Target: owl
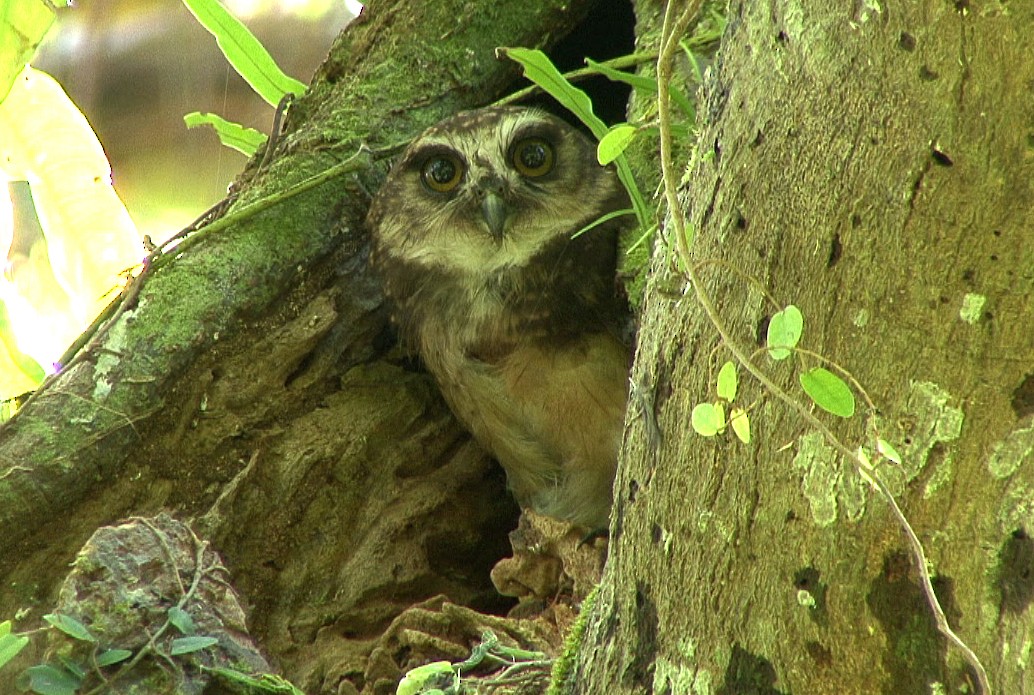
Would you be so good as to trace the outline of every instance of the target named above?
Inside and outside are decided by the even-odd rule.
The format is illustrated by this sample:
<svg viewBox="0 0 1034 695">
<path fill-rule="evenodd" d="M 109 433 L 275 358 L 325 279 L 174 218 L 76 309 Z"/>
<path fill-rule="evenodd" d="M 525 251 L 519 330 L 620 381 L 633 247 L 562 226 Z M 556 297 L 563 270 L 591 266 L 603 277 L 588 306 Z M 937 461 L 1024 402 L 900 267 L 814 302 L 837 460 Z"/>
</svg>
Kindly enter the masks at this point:
<svg viewBox="0 0 1034 695">
<path fill-rule="evenodd" d="M 628 197 L 614 170 L 598 165 L 593 144 L 576 129 L 544 111 L 519 107 L 494 107 L 460 113 L 428 129 L 408 147 L 373 200 L 367 220 L 372 237 L 372 263 L 381 278 L 402 341 L 418 353 L 456 416 L 505 469 L 511 490 L 522 506 L 593 530 L 607 527 L 627 393 L 631 351 L 627 337 L 628 308 L 615 282 L 617 221 L 576 234 L 605 214 L 630 207 Z"/>
</svg>

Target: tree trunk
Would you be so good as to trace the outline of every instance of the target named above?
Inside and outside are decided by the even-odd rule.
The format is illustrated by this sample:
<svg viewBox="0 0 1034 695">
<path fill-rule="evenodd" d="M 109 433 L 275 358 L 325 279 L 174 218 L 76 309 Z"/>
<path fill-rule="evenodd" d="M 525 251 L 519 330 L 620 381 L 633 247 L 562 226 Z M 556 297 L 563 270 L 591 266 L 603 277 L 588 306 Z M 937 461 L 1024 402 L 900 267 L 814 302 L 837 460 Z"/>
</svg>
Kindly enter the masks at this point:
<svg viewBox="0 0 1034 695">
<path fill-rule="evenodd" d="M 902 463 L 876 465 L 925 547 L 938 596 L 953 630 L 981 658 L 995 693 L 1034 693 L 1028 662 L 1034 630 L 1034 549 L 1031 498 L 1034 481 L 1034 341 L 1030 328 L 1034 295 L 1034 155 L 1034 11 L 1029 3 L 773 2 L 734 2 L 719 58 L 703 89 L 699 151 L 681 188 L 684 212 L 697 231 L 691 257 L 735 342 L 751 353 L 760 347 L 773 312 L 793 302 L 805 315 L 803 346 L 851 372 L 874 402 L 846 421 L 815 411 L 849 449 L 864 448 L 875 462 L 874 429 L 901 453 Z M 749 406 L 754 440 L 745 446 L 730 433 L 709 440 L 693 433 L 689 415 L 695 404 L 713 400 L 716 371 L 731 355 L 662 244 L 657 249 L 646 294 L 606 574 L 584 633 L 570 691 L 589 693 L 975 693 L 975 675 L 935 627 L 905 535 L 884 501 L 813 427 L 741 370 L 739 405 Z M 828 363 L 808 355 L 777 363 L 755 352 L 756 364 L 800 400 L 799 371 Z"/>
<path fill-rule="evenodd" d="M 97 527 L 131 516 L 171 511 L 214 542 L 250 610 L 249 626 L 270 658 L 310 693 L 392 689 L 407 664 L 395 655 L 422 656 L 411 630 L 371 657 L 381 635 L 410 606 L 468 621 L 477 641 L 476 620 L 434 598 L 442 594 L 459 605 L 499 611 L 511 603 L 493 590 L 488 572 L 508 548 L 506 533 L 516 522 L 517 510 L 505 491 L 503 474 L 453 419 L 427 376 L 394 352 L 379 286 L 366 270 L 367 238 L 362 225 L 368 200 L 386 172 L 390 150 L 449 113 L 491 102 L 518 75 L 517 67 L 494 56 L 496 46 L 549 47 L 585 17 L 590 2 L 415 2 L 384 0 L 373 4 L 340 37 L 307 94 L 292 105 L 285 132 L 265 165 L 255 159 L 236 187 L 235 201 L 217 234 L 209 228 L 159 260 L 137 297 L 77 363 L 41 392 L 0 433 L 0 621 L 18 616 L 17 631 L 36 627 L 55 604 L 59 586 L 78 550 Z M 302 193 L 291 193 L 292 186 L 354 156 L 362 144 L 375 151 L 351 172 Z M 41 661 L 42 643 L 20 656 L 21 666 Z M 16 665 L 0 670 L 0 691 L 9 692 Z M 258 214 L 247 206 L 286 196 Z M 456 651 L 471 647 L 463 632 Z"/>
</svg>

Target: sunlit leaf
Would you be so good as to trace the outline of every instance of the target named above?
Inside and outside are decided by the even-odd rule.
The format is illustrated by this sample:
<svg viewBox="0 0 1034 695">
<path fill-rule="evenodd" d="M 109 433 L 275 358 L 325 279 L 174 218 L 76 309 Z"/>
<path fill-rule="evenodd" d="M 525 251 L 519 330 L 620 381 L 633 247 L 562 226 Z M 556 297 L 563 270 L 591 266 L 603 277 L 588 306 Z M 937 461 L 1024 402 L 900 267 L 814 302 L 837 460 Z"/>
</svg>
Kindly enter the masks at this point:
<svg viewBox="0 0 1034 695">
<path fill-rule="evenodd" d="M 215 37 L 219 47 L 230 64 L 266 102 L 275 107 L 286 93 L 291 93 L 299 97 L 306 92 L 306 85 L 283 73 L 263 45 L 238 19 L 228 12 L 218 0 L 182 0 L 186 6 L 202 25 Z"/>
<path fill-rule="evenodd" d="M 832 414 L 845 418 L 850 417 L 854 414 L 855 402 L 853 394 L 848 386 L 840 377 L 821 367 L 816 367 L 800 375 L 800 382 L 807 395 L 821 408 Z"/>
<path fill-rule="evenodd" d="M 877 438 L 877 449 L 884 457 L 893 462 L 900 465 L 901 463 L 901 456 L 893 446 L 887 441 L 881 438 Z"/>
<path fill-rule="evenodd" d="M 648 94 L 656 94 L 658 90 L 656 80 L 647 76 L 630 73 L 615 69 L 587 58 L 585 62 L 591 68 L 612 81 L 622 82 L 629 85 L 635 89 Z M 669 94 L 672 101 L 692 121 L 695 117 L 695 111 L 688 97 L 679 91 L 674 85 L 669 85 Z"/>
<path fill-rule="evenodd" d="M 601 138 L 597 147 L 597 159 L 600 164 L 605 166 L 618 158 L 637 136 L 637 128 L 627 124 L 622 124 L 614 127 Z"/>
<path fill-rule="evenodd" d="M 792 348 L 796 346 L 800 339 L 803 329 L 803 317 L 797 306 L 791 305 L 776 313 L 769 323 L 767 335 L 767 343 L 770 357 L 774 360 L 783 360 L 790 356 Z"/>
<path fill-rule="evenodd" d="M 19 653 L 27 645 L 29 641 L 28 637 L 21 635 L 5 634 L 0 637 L 0 667 L 2 667 Z"/>
<path fill-rule="evenodd" d="M 266 135 L 258 131 L 224 119 L 215 114 L 209 113 L 192 112 L 183 116 L 188 129 L 206 125 L 213 127 L 223 145 L 229 147 L 249 156 L 253 155 L 266 140 Z"/>
<path fill-rule="evenodd" d="M 718 375 L 716 388 L 718 397 L 730 402 L 734 400 L 737 392 L 737 374 L 735 364 L 731 361 L 727 361 L 721 368 Z"/>
<path fill-rule="evenodd" d="M 0 0 L 0 103 L 4 100 L 19 74 L 32 58 L 38 46 L 53 23 L 55 18 L 54 11 L 45 0 Z"/>
<path fill-rule="evenodd" d="M 427 692 L 426 686 L 432 679 L 439 678 L 444 675 L 453 673 L 453 665 L 447 661 L 439 661 L 423 665 L 408 671 L 399 683 L 396 690 L 396 695 L 414 695 Z"/>
<path fill-rule="evenodd" d="M 749 444 L 751 439 L 751 434 L 749 417 L 744 409 L 736 407 L 731 410 L 729 422 L 735 435 L 745 444 Z"/>
<path fill-rule="evenodd" d="M 725 422 L 724 409 L 720 404 L 706 403 L 701 403 L 694 407 L 691 416 L 691 424 L 693 428 L 698 434 L 708 437 L 713 436 L 725 429 Z"/>
<path fill-rule="evenodd" d="M 9 266 L 0 281 L 0 290 L 19 349 L 48 368 L 111 300 L 106 295 L 123 284 L 122 271 L 139 263 L 144 253 L 139 233 L 112 187 L 110 166 L 88 122 L 52 77 L 27 67 L 16 81 L 0 110 L 0 167 L 10 180 L 31 182 L 31 203 L 46 242 L 34 244 L 28 254 Z M 9 226 L 10 214 L 0 203 L 0 238 Z"/>
</svg>

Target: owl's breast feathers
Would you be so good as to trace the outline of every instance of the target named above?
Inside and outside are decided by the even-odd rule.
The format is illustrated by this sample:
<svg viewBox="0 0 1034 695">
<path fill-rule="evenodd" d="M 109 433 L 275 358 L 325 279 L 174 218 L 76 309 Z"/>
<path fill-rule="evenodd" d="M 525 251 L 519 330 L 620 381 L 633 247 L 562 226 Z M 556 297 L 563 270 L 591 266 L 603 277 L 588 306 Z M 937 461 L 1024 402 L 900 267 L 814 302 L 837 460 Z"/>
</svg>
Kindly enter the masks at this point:
<svg viewBox="0 0 1034 695">
<path fill-rule="evenodd" d="M 597 228 L 576 238 L 560 237 L 548 245 L 526 265 L 473 283 L 469 275 L 405 267 L 408 263 L 386 257 L 378 261 L 403 339 L 418 350 L 456 415 L 506 468 L 510 485 L 520 502 L 540 512 L 594 528 L 606 527 L 624 414 L 631 353 L 627 332 L 628 310 L 614 283 L 615 242 L 613 229 Z"/>
</svg>

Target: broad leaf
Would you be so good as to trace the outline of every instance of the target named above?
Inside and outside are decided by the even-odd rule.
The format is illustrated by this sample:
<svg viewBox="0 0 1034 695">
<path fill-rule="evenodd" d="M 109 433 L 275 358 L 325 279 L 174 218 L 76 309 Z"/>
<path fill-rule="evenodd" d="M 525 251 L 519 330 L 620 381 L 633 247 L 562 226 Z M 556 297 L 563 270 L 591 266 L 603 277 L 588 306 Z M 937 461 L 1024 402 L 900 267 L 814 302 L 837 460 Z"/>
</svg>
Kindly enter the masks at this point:
<svg viewBox="0 0 1034 695">
<path fill-rule="evenodd" d="M 230 64 L 266 102 L 275 107 L 286 93 L 291 93 L 299 97 L 306 92 L 306 85 L 284 74 L 259 40 L 239 20 L 226 10 L 218 0 L 182 0 L 186 6 L 202 25 L 215 37 L 219 47 Z"/>
<path fill-rule="evenodd" d="M 855 409 L 855 402 L 853 394 L 848 386 L 840 377 L 821 367 L 816 367 L 800 375 L 800 382 L 807 395 L 821 408 L 832 414 L 845 418 L 853 416 Z"/>
</svg>

